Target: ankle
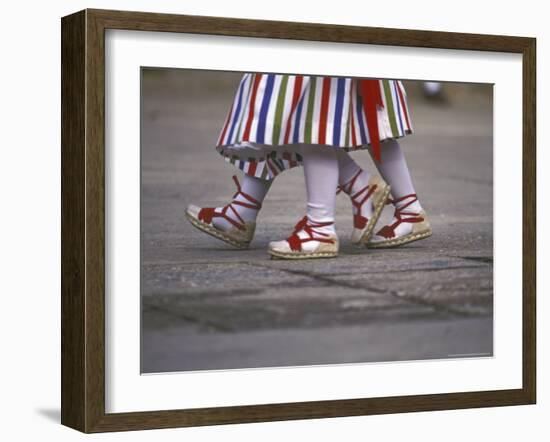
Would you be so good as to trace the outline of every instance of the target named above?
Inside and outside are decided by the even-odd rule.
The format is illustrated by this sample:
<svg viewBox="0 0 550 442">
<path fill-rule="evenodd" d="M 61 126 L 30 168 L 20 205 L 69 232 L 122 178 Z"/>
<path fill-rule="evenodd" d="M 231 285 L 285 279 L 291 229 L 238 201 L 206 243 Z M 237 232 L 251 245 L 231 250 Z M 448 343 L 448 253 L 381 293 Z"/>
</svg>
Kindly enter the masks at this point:
<svg viewBox="0 0 550 442">
<path fill-rule="evenodd" d="M 248 203 L 247 199 L 239 194 L 232 201 L 232 207 L 245 222 L 255 222 L 259 213 L 259 208 L 240 205 L 241 204 L 233 204 L 236 203 Z M 231 216 L 231 213 L 228 214 Z"/>
<path fill-rule="evenodd" d="M 372 201 L 370 197 L 371 190 L 369 187 L 370 174 L 366 171 L 359 168 L 355 175 L 348 182 L 343 185 L 339 186 L 339 191 L 342 191 L 350 197 L 352 203 L 354 216 L 358 216 L 362 219 L 371 218 L 374 209 Z"/>
<path fill-rule="evenodd" d="M 396 210 L 417 213 L 421 212 L 423 210 L 421 205 L 418 199 L 416 194 L 408 194 L 410 195 L 405 195 L 397 198 L 393 198 L 393 204 Z"/>
<path fill-rule="evenodd" d="M 336 232 L 335 228 L 334 219 L 324 218 L 322 220 L 314 218 L 312 218 L 308 213 L 307 217 L 307 221 L 306 225 L 310 228 L 316 233 L 323 235 L 336 236 Z"/>
</svg>

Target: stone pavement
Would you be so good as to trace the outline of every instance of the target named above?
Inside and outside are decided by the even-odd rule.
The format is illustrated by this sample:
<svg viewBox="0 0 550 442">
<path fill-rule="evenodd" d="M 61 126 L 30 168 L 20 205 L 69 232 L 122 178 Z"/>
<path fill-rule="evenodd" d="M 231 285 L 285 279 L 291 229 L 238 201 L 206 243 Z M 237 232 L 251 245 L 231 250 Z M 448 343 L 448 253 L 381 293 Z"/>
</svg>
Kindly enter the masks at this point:
<svg viewBox="0 0 550 442">
<path fill-rule="evenodd" d="M 185 206 L 192 202 L 201 205 L 224 205 L 234 191 L 231 175 L 236 171 L 219 156 L 213 147 L 240 75 L 225 74 L 225 79 L 210 73 L 146 72 L 143 81 L 142 132 L 142 187 L 141 216 L 142 372 L 149 372 L 408 360 L 492 355 L 493 266 L 492 203 L 492 114 L 489 87 L 472 89 L 456 85 L 448 86 L 452 106 L 431 106 L 415 93 L 414 84 L 409 90 L 415 134 L 402 141 L 421 201 L 430 216 L 434 232 L 432 238 L 393 250 L 361 250 L 350 245 L 351 207 L 344 194 L 338 197 L 337 228 L 341 241 L 341 255 L 337 259 L 295 262 L 270 260 L 265 248 L 270 240 L 283 238 L 304 212 L 305 192 L 301 168 L 284 173 L 274 183 L 260 216 L 256 236 L 250 250 L 237 250 L 194 229 L 183 217 Z M 353 158 L 371 170 L 375 170 L 366 152 L 357 152 Z"/>
</svg>

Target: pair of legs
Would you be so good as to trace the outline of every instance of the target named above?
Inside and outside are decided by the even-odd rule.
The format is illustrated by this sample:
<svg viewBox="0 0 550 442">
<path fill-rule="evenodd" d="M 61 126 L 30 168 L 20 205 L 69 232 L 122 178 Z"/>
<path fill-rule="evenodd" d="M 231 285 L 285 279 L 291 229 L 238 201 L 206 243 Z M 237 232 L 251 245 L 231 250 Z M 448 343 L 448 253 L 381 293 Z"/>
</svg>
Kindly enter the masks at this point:
<svg viewBox="0 0 550 442">
<path fill-rule="evenodd" d="M 366 191 L 366 187 L 370 180 L 370 174 L 356 163 L 347 152 L 330 148 L 319 148 L 319 146 L 305 146 L 302 150 L 307 196 L 307 216 L 314 222 L 322 223 L 334 221 L 335 201 L 335 192 L 338 187 L 350 196 Z M 405 204 L 403 197 L 416 194 L 403 152 L 397 140 L 388 140 L 382 148 L 382 162 L 376 163 L 377 168 L 384 179 L 390 186 L 393 199 L 398 206 Z M 371 199 L 366 199 L 364 204 L 353 204 L 354 216 L 371 217 L 373 213 L 373 207 Z M 423 209 L 415 197 L 413 202 L 408 206 L 411 211 L 419 212 Z M 334 225 L 332 225 L 326 229 L 334 229 Z M 362 201 L 360 194 L 357 203 Z"/>
<path fill-rule="evenodd" d="M 340 188 L 352 198 L 355 232 L 361 232 L 361 222 L 371 218 L 374 209 L 372 200 L 369 195 L 370 174 L 361 168 L 345 151 L 327 146 L 301 145 L 307 196 L 307 218 L 314 227 L 317 234 L 335 236 L 334 219 L 336 189 Z M 400 146 L 396 140 L 387 140 L 382 147 L 382 161 L 376 164 L 380 173 L 386 182 L 390 184 L 397 218 L 402 210 L 407 210 L 402 214 L 412 216 L 423 211 L 417 199 L 405 158 Z M 235 227 L 235 221 L 249 223 L 254 223 L 263 202 L 270 188 L 272 182 L 245 175 L 242 185 L 229 208 L 224 207 L 215 209 L 219 214 L 225 209 L 226 216 L 215 217 L 210 220 L 215 228 L 226 231 Z M 383 242 L 392 236 L 398 238 L 408 234 L 412 225 L 394 218 L 392 224 L 383 228 L 373 239 Z M 319 242 L 310 241 L 302 246 L 307 250 L 317 246 Z M 302 239 L 307 237 L 307 232 L 302 231 L 297 234 Z"/>
</svg>

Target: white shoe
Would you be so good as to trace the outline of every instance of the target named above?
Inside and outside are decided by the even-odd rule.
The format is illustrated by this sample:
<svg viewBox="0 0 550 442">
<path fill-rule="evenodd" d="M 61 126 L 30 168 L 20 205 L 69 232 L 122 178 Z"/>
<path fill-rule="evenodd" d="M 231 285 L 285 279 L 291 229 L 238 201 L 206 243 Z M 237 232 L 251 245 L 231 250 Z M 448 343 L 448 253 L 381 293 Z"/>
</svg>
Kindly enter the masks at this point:
<svg viewBox="0 0 550 442">
<path fill-rule="evenodd" d="M 320 230 L 324 227 L 332 226 L 333 222 L 319 223 L 312 222 L 305 216 L 295 227 L 293 234 L 285 240 L 270 242 L 268 248 L 268 252 L 274 259 L 303 259 L 330 258 L 338 256 L 339 242 L 336 234 L 325 233 Z"/>
<path fill-rule="evenodd" d="M 432 229 L 424 209 L 418 212 L 408 209 L 410 205 L 417 201 L 416 193 L 402 197 L 398 200 L 390 201 L 394 204 L 405 203 L 396 207 L 392 223 L 385 226 L 374 235 L 367 245 L 370 248 L 387 248 L 400 246 L 415 241 L 427 238 L 432 235 Z"/>
<path fill-rule="evenodd" d="M 347 183 L 339 187 L 338 193 L 341 191 L 349 195 L 353 206 L 356 210 L 354 217 L 354 226 L 351 240 L 353 244 L 360 245 L 366 245 L 373 233 L 376 224 L 382 212 L 390 193 L 390 186 L 379 177 L 373 176 L 369 179 L 368 184 L 364 187 L 356 191 L 352 190 L 357 179 L 363 171 L 361 170 Z M 372 204 L 372 214 L 369 218 L 362 214 L 362 209 L 365 204 Z"/>
<path fill-rule="evenodd" d="M 226 205 L 220 210 L 211 207 L 203 208 L 193 205 L 189 205 L 186 210 L 186 216 L 193 226 L 202 231 L 216 238 L 226 242 L 238 248 L 248 248 L 250 243 L 253 238 L 255 230 L 255 222 L 245 222 L 233 206 L 235 205 L 250 208 L 259 211 L 261 208 L 261 203 L 249 195 L 242 192 L 241 188 L 236 176 L 232 176 L 235 182 L 238 190 L 233 197 L 233 201 Z M 222 229 L 214 225 L 213 220 L 216 216 L 224 219 L 232 226 L 227 229 Z M 240 195 L 248 202 L 239 201 L 235 201 L 235 198 Z"/>
</svg>

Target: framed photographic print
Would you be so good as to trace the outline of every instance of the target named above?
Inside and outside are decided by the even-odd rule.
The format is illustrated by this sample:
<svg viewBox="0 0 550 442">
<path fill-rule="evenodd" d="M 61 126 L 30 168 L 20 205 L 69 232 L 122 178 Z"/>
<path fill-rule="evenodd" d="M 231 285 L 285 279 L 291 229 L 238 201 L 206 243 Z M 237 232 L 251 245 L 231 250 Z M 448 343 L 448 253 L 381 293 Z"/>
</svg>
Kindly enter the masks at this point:
<svg viewBox="0 0 550 442">
<path fill-rule="evenodd" d="M 62 423 L 84 432 L 114 431 L 528 404 L 536 399 L 535 302 L 536 259 L 535 38 L 98 10 L 87 10 L 62 18 Z"/>
</svg>

